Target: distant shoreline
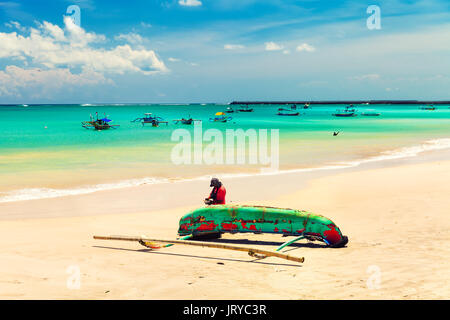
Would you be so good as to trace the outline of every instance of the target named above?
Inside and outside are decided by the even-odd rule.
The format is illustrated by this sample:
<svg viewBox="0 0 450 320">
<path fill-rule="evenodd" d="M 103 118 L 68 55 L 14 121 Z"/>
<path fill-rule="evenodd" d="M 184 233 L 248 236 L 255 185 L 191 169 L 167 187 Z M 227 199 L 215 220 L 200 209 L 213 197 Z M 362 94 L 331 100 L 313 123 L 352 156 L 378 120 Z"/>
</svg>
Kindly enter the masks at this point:
<svg viewBox="0 0 450 320">
<path fill-rule="evenodd" d="M 299 100 L 300 101 L 233 101 L 229 103 L 206 102 L 208 103 L 190 102 L 182 103 L 176 102 L 170 103 L 166 102 L 162 103 L 147 103 L 143 102 L 127 103 L 94 103 L 90 104 L 82 103 L 34 103 L 24 104 L 20 103 L 4 104 L 0 104 L 0 106 L 43 106 L 50 105 L 77 106 L 82 105 L 96 107 L 94 106 L 109 105 L 118 105 L 116 106 L 125 105 L 207 105 L 211 104 L 216 105 L 236 105 L 240 104 L 257 105 L 261 105 L 268 104 L 266 105 L 301 104 L 314 104 L 318 105 L 337 104 L 353 104 L 357 105 L 362 104 L 381 104 L 404 105 L 412 105 L 410 104 L 418 105 L 423 104 L 450 105 L 450 100 L 312 100 L 308 101 L 304 100 L 303 101 Z"/>
<path fill-rule="evenodd" d="M 415 100 L 345 100 L 315 101 L 311 101 L 234 101 L 229 104 L 233 104 L 231 105 L 238 104 L 275 104 L 279 105 L 284 104 L 368 104 L 392 104 L 396 105 L 415 104 L 438 104 L 442 105 L 450 104 L 450 100 L 444 101 L 437 101 Z"/>
</svg>

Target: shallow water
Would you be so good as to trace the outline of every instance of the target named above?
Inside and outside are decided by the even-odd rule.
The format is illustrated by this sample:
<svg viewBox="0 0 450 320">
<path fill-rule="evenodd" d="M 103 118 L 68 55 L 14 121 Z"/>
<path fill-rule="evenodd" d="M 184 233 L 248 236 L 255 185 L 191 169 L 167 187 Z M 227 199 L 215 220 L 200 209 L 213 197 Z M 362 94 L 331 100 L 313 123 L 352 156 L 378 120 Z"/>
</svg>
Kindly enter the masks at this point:
<svg viewBox="0 0 450 320">
<path fill-rule="evenodd" d="M 38 198 L 40 194 L 63 194 L 70 189 L 75 193 L 86 192 L 127 185 L 164 182 L 168 179 L 180 179 L 222 174 L 259 173 L 262 167 L 268 167 L 259 162 L 255 164 L 240 164 L 205 164 L 175 165 L 170 157 L 176 142 L 170 140 L 175 129 L 186 129 L 194 137 L 193 126 L 176 125 L 172 120 L 190 116 L 202 120 L 202 130 L 217 129 L 225 135 L 225 129 L 256 129 L 279 129 L 279 170 L 290 170 L 352 164 L 370 159 L 381 160 L 387 157 L 416 154 L 426 149 L 450 148 L 450 142 L 444 138 L 450 137 L 450 110 L 448 106 L 438 106 L 436 111 L 420 110 L 418 105 L 369 105 L 357 106 L 359 116 L 348 118 L 340 118 L 332 116 L 335 111 L 346 106 L 328 105 L 314 106 L 310 109 L 297 109 L 302 115 L 294 117 L 276 116 L 278 106 L 254 106 L 254 112 L 227 114 L 234 118 L 225 124 L 207 121 L 217 112 L 224 111 L 228 105 L 55 105 L 0 106 L 0 200 L 20 194 L 20 200 L 31 194 Z M 97 112 L 101 116 L 106 115 L 120 125 L 119 129 L 100 131 L 87 130 L 81 127 L 81 123 Z M 148 112 L 162 117 L 170 123 L 155 128 L 130 121 Z M 369 110 L 382 113 L 380 117 L 363 117 L 360 113 Z M 204 141 L 203 149 L 211 143 Z M 333 136 L 334 131 L 339 131 L 339 136 Z M 247 147 L 246 154 L 253 153 Z"/>
</svg>

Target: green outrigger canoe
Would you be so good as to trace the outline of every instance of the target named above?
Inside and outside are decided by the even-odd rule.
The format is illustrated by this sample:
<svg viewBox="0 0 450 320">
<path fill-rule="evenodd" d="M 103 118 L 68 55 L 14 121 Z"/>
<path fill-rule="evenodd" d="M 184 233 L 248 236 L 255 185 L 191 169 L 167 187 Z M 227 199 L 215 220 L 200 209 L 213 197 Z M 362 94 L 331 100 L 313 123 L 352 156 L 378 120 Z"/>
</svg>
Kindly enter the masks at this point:
<svg viewBox="0 0 450 320">
<path fill-rule="evenodd" d="M 191 235 L 193 239 L 197 238 L 201 238 L 205 236 L 218 237 L 223 233 L 254 233 L 259 234 L 264 233 L 281 234 L 285 236 L 295 236 L 296 238 L 283 244 L 278 250 L 294 242 L 302 239 L 323 241 L 330 247 L 344 247 L 348 242 L 348 237 L 343 235 L 340 230 L 333 221 L 323 216 L 305 211 L 272 207 L 237 205 L 213 205 L 200 208 L 186 214 L 180 220 L 178 232 L 179 236 L 187 236 Z"/>
<path fill-rule="evenodd" d="M 328 218 L 310 212 L 291 209 L 286 209 L 270 207 L 239 205 L 211 205 L 194 210 L 183 216 L 180 220 L 178 234 L 181 238 L 176 240 L 156 239 L 143 236 L 94 236 L 94 239 L 103 240 L 137 241 L 142 245 L 152 250 L 165 248 L 175 244 L 215 248 L 247 252 L 251 256 L 258 259 L 262 259 L 266 257 L 276 257 L 301 263 L 305 262 L 303 257 L 296 257 L 279 251 L 289 245 L 302 239 L 323 241 L 330 247 L 344 247 L 348 242 L 348 237 L 343 235 L 338 227 Z M 224 244 L 219 242 L 202 242 L 198 239 L 219 238 L 222 233 L 254 233 L 259 234 L 264 233 L 281 234 L 285 236 L 293 236 L 296 237 L 280 245 L 275 251 L 248 247 Z"/>
</svg>

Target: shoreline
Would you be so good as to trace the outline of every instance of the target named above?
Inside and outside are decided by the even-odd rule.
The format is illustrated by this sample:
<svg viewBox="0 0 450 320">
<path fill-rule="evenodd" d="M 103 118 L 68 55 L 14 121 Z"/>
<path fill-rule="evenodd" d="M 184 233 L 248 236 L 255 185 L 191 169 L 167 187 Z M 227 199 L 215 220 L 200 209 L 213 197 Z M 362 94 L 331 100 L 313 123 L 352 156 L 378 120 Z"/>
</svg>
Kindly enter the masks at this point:
<svg viewBox="0 0 450 320">
<path fill-rule="evenodd" d="M 0 202 L 0 221 L 13 220 L 64 217 L 91 216 L 113 214 L 122 214 L 128 212 L 138 213 L 173 208 L 203 206 L 203 200 L 209 193 L 209 177 L 204 176 L 199 178 L 174 181 L 168 181 L 164 183 L 135 185 L 131 187 L 117 188 L 73 195 L 67 195 L 50 198 L 5 202 Z M 450 158 L 450 149 L 423 152 L 415 156 L 378 161 L 369 161 L 356 165 L 336 168 L 332 167 L 320 170 L 298 170 L 254 175 L 250 174 L 244 174 L 226 178 L 219 176 L 227 188 L 227 203 L 240 203 L 248 201 L 261 201 L 284 195 L 291 190 L 303 189 L 313 180 L 325 177 L 382 168 L 389 168 L 411 164 L 430 163 L 444 161 Z M 94 206 L 85 206 L 84 203 L 94 203 L 99 204 Z M 136 199 L 130 202 L 129 198 Z M 256 189 L 251 187 L 256 185 Z"/>
<path fill-rule="evenodd" d="M 46 187 L 38 188 L 27 188 L 8 191 L 0 192 L 0 204 L 5 203 L 57 198 L 62 197 L 84 195 L 98 192 L 125 189 L 147 185 L 175 184 L 196 181 L 205 181 L 210 179 L 212 175 L 207 174 L 199 176 L 178 178 L 136 177 L 128 179 L 123 179 L 119 181 L 85 185 L 81 185 L 70 188 L 50 188 Z M 377 155 L 357 160 L 345 161 L 339 161 L 335 163 L 325 164 L 319 167 L 311 167 L 288 169 L 284 169 L 276 171 L 270 171 L 263 168 L 258 172 L 220 173 L 213 175 L 226 179 L 242 178 L 273 175 L 298 174 L 298 173 L 342 170 L 351 168 L 355 168 L 368 163 L 384 162 L 399 159 L 404 159 L 416 157 L 420 157 L 425 153 L 443 151 L 450 148 L 450 138 L 440 138 L 436 139 L 427 140 L 418 145 L 408 146 L 382 152 Z"/>
</svg>

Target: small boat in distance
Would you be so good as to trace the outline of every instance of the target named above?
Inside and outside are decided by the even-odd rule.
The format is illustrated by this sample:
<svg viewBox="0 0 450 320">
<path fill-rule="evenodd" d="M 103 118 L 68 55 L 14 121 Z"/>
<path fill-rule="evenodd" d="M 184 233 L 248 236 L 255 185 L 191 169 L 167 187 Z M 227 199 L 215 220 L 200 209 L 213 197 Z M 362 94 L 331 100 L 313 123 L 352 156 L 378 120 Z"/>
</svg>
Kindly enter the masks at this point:
<svg viewBox="0 0 450 320">
<path fill-rule="evenodd" d="M 376 112 L 373 110 L 368 110 L 366 111 L 361 113 L 362 116 L 379 116 L 382 114 L 377 112 Z"/>
<path fill-rule="evenodd" d="M 83 121 L 81 126 L 87 129 L 102 130 L 106 130 L 111 128 L 115 129 L 121 125 L 113 125 L 109 123 L 113 121 L 112 120 L 107 118 L 106 114 L 103 118 L 99 119 L 98 114 L 96 111 L 96 120 L 91 114 L 90 117 L 90 121 Z"/>
<path fill-rule="evenodd" d="M 418 109 L 424 110 L 428 110 L 433 111 L 437 109 L 437 108 L 431 105 L 432 106 L 423 106 Z"/>
<path fill-rule="evenodd" d="M 227 117 L 225 113 L 223 112 L 217 112 L 214 118 L 210 118 L 209 121 L 216 122 L 226 122 L 232 120 L 232 117 Z"/>
<path fill-rule="evenodd" d="M 143 127 L 146 124 L 152 124 L 153 127 L 158 127 L 160 123 L 165 123 L 167 126 L 168 122 L 169 121 L 165 121 L 162 117 L 157 116 L 153 116 L 152 113 L 146 113 L 145 112 L 144 117 L 137 118 L 131 121 L 132 122 L 141 122 Z"/>
<path fill-rule="evenodd" d="M 225 111 L 227 113 L 234 113 L 235 111 L 233 108 L 229 107 L 227 107 Z"/>
<path fill-rule="evenodd" d="M 336 113 L 334 113 L 331 115 L 338 117 L 352 117 L 357 116 L 356 111 L 356 109 L 352 106 L 354 105 L 349 105 L 351 106 L 348 106 L 342 111 L 338 109 L 337 111 L 336 109 Z"/>
<path fill-rule="evenodd" d="M 181 124 L 190 125 L 194 123 L 196 121 L 202 122 L 201 121 L 203 120 L 192 119 L 192 118 L 189 114 L 189 118 L 185 118 L 173 120 L 175 124 L 178 124 L 180 122 Z"/>
<path fill-rule="evenodd" d="M 237 109 L 237 111 L 242 112 L 253 112 L 253 108 L 251 108 L 247 105 L 248 106 L 241 107 Z"/>
<path fill-rule="evenodd" d="M 340 117 L 352 117 L 357 116 L 357 114 L 353 112 L 343 112 L 337 111 L 337 112 L 333 114 L 333 116 Z"/>
<path fill-rule="evenodd" d="M 296 112 L 292 110 L 280 108 L 279 107 L 277 115 L 280 116 L 298 116 L 301 114 L 298 112 Z"/>
</svg>

